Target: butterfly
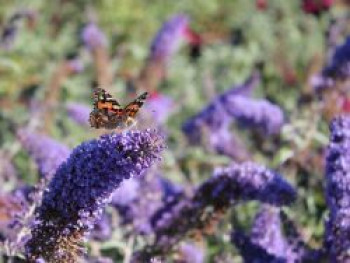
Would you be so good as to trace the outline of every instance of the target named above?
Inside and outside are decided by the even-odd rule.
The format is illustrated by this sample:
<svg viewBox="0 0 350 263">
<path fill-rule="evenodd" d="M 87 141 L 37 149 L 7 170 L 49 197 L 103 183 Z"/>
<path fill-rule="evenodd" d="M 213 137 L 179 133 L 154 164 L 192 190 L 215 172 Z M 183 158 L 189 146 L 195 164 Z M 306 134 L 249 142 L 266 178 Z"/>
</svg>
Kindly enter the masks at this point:
<svg viewBox="0 0 350 263">
<path fill-rule="evenodd" d="M 146 92 L 141 95 L 124 107 L 123 107 L 108 93 L 104 89 L 96 88 L 93 93 L 93 104 L 94 108 L 90 114 L 89 121 L 92 127 L 97 129 L 101 128 L 110 129 L 115 129 L 117 128 L 122 129 L 129 128 L 136 123 L 134 118 L 137 113 L 144 103 L 148 96 L 148 93 Z"/>
</svg>

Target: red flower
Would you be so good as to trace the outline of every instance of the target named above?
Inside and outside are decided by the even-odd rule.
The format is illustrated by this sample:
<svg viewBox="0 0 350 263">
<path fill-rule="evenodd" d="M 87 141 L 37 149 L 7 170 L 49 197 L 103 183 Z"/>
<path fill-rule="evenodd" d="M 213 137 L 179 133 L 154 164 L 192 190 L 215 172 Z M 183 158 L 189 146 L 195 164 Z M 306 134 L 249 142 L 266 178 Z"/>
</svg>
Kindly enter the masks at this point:
<svg viewBox="0 0 350 263">
<path fill-rule="evenodd" d="M 199 34 L 195 32 L 188 26 L 186 26 L 183 33 L 184 35 L 185 40 L 188 42 L 190 49 L 190 57 L 193 59 L 197 59 L 201 54 L 201 50 L 202 42 L 203 42 L 202 38 Z"/>
<path fill-rule="evenodd" d="M 268 5 L 267 0 L 256 0 L 256 8 L 259 10 L 263 11 L 267 9 Z"/>
<path fill-rule="evenodd" d="M 333 5 L 334 1 L 332 0 L 303 0 L 303 4 L 302 7 L 305 13 L 311 14 L 318 15 L 323 12 L 326 11 Z"/>
<path fill-rule="evenodd" d="M 344 99 L 342 103 L 342 108 L 343 112 L 348 113 L 350 113 L 350 98 L 348 97 Z"/>
<path fill-rule="evenodd" d="M 200 35 L 192 30 L 189 26 L 185 26 L 187 27 L 184 30 L 184 35 L 187 42 L 192 45 L 200 45 L 202 43 L 202 39 Z"/>
<path fill-rule="evenodd" d="M 149 96 L 149 98 L 150 100 L 158 98 L 160 96 L 159 92 L 155 91 L 153 92 L 151 92 Z"/>
</svg>

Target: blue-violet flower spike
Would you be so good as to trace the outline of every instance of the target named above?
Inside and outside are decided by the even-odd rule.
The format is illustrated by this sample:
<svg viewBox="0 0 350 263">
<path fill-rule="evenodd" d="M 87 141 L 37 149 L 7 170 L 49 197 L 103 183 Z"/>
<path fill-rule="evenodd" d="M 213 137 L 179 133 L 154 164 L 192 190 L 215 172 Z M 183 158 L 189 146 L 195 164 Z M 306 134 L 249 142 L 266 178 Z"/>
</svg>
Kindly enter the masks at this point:
<svg viewBox="0 0 350 263">
<path fill-rule="evenodd" d="M 244 96 L 233 96 L 223 97 L 222 101 L 226 110 L 230 115 L 236 119 L 239 124 L 249 127 L 256 128 L 269 135 L 279 133 L 284 123 L 284 116 L 283 112 L 280 107 L 262 99 L 254 99 Z"/>
<path fill-rule="evenodd" d="M 265 249 L 268 253 L 277 257 L 284 257 L 286 249 L 286 241 L 283 235 L 281 225 L 280 214 L 279 209 L 267 205 L 263 205 L 261 209 L 255 218 L 250 234 L 250 238 L 253 243 L 260 246 Z"/>
<path fill-rule="evenodd" d="M 91 50 L 95 50 L 97 48 L 103 47 L 107 46 L 107 38 L 103 31 L 96 24 L 92 22 L 89 22 L 83 29 L 81 33 L 81 38 L 84 44 L 87 48 Z"/>
<path fill-rule="evenodd" d="M 332 262 L 346 262 L 350 261 L 350 221 L 349 217 L 350 211 L 350 116 L 341 116 L 334 119 L 330 125 L 330 142 L 328 147 L 328 151 L 326 159 L 326 196 L 327 204 L 330 210 L 329 219 L 326 225 L 326 235 L 325 246 L 328 250 Z"/>
<path fill-rule="evenodd" d="M 337 79 L 345 79 L 350 77 L 350 36 L 348 36 L 344 44 L 341 45 L 337 47 L 331 60 L 328 66 L 324 69 L 323 74 L 323 75 L 331 77 Z"/>
<path fill-rule="evenodd" d="M 68 115 L 73 121 L 82 126 L 89 126 L 89 116 L 91 111 L 91 107 L 83 104 L 75 103 L 68 103 L 66 106 L 67 111 Z"/>
<path fill-rule="evenodd" d="M 154 243 L 135 253 L 132 262 L 142 262 L 154 256 L 161 255 L 165 255 L 178 243 L 185 237 L 194 232 L 205 232 L 210 233 L 213 225 L 219 220 L 229 207 L 241 200 L 246 201 L 256 200 L 277 206 L 288 205 L 294 201 L 296 194 L 295 190 L 278 174 L 256 163 L 247 162 L 240 164 L 233 164 L 226 168 L 222 168 L 217 170 L 212 177 L 200 185 L 196 190 L 192 198 L 184 197 L 184 196 L 167 203 L 162 209 L 162 213 L 157 213 L 157 217 L 152 218 L 152 223 L 154 231 L 156 237 Z"/>
<path fill-rule="evenodd" d="M 189 20 L 188 16 L 181 14 L 177 14 L 179 15 L 175 15 L 165 22 L 161 29 L 158 32 L 152 42 L 150 49 L 150 59 L 161 60 L 168 60 L 178 49 L 181 43 L 185 36 L 184 34 L 188 24 Z"/>
<path fill-rule="evenodd" d="M 22 129 L 17 132 L 17 135 L 24 149 L 28 151 L 30 155 L 35 161 L 39 169 L 41 175 L 45 178 L 49 179 L 53 176 L 57 169 L 68 157 L 71 151 L 67 146 L 47 136 L 40 134 L 35 133 L 24 129 Z"/>
<path fill-rule="evenodd" d="M 96 220 L 100 217 L 105 206 L 110 200 L 113 193 L 119 186 L 122 181 L 136 175 L 141 175 L 154 163 L 160 158 L 160 153 L 164 147 L 163 141 L 156 131 L 150 130 L 143 131 L 132 131 L 121 134 L 109 134 L 93 140 L 85 142 L 74 149 L 68 160 L 61 165 L 55 174 L 43 196 L 42 204 L 37 210 L 36 222 L 31 231 L 32 236 L 26 245 L 27 258 L 32 261 L 40 257 L 51 262 L 76 262 L 77 258 L 81 252 L 80 244 L 83 239 L 91 230 Z"/>
<path fill-rule="evenodd" d="M 277 257 L 273 255 L 268 253 L 265 249 L 258 245 L 253 243 L 249 238 L 242 233 L 238 231 L 233 233 L 232 234 L 231 239 L 232 241 L 239 250 L 241 253 L 241 255 L 244 260 L 243 262 L 250 263 L 250 262 L 267 263 L 287 263 L 287 261 L 283 258 Z"/>
</svg>

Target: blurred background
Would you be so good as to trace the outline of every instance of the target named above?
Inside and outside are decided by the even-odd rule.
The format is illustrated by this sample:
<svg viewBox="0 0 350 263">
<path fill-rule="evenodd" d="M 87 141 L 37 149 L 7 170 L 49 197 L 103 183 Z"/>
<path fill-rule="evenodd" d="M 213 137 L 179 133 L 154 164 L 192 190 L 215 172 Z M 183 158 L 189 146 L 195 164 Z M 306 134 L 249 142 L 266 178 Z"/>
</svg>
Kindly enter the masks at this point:
<svg viewBox="0 0 350 263">
<path fill-rule="evenodd" d="M 156 128 L 166 137 L 167 148 L 161 163 L 147 180 L 130 185 L 123 197 L 128 196 L 129 200 L 119 201 L 107 208 L 103 225 L 86 245 L 90 258 L 109 258 L 110 262 L 128 262 L 131 253 L 144 244 L 151 214 L 162 205 L 167 191 L 191 192 L 196 186 L 210 177 L 216 167 L 226 166 L 232 162 L 254 161 L 276 170 L 297 189 L 298 197 L 295 204 L 282 210 L 297 226 L 306 242 L 313 248 L 321 247 L 323 241 L 324 223 L 327 211 L 324 194 L 324 156 L 329 134 L 328 123 L 337 114 L 350 112 L 349 77 L 334 70 L 343 56 L 337 47 L 343 46 L 350 31 L 349 1 L 345 0 L 235 0 L 187 1 L 103 0 L 99 1 L 67 0 L 48 1 L 33 0 L 29 1 L 3 1 L 0 7 L 0 234 L 4 254 L 22 255 L 17 236 L 7 228 L 15 212 L 36 202 L 28 193 L 40 185 L 44 178 L 48 180 L 58 166 L 76 145 L 110 131 L 92 129 L 87 120 L 93 107 L 91 95 L 94 88 L 102 87 L 124 106 L 146 90 L 150 95 L 136 118 L 138 123 L 133 129 Z M 178 252 L 167 257 L 170 262 L 242 262 L 241 255 L 229 239 L 232 228 L 248 231 L 259 208 L 258 202 L 237 204 L 223 216 L 214 232 L 201 238 L 196 245 L 202 256 L 196 259 L 186 259 L 189 248 L 184 245 Z M 123 212 L 131 202 L 137 208 L 129 219 Z M 50 146 L 60 148 L 58 153 L 49 151 Z"/>
</svg>

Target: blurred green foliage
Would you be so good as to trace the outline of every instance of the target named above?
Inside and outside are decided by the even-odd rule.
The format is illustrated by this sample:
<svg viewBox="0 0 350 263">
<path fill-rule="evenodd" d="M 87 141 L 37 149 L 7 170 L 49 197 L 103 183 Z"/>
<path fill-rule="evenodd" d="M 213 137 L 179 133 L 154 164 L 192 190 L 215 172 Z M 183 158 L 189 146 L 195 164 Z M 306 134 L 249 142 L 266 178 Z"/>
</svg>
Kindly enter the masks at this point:
<svg viewBox="0 0 350 263">
<path fill-rule="evenodd" d="M 318 169 L 304 170 L 291 161 L 302 151 L 314 154 L 327 143 L 327 122 L 313 109 L 318 107 L 317 100 L 303 108 L 296 105 L 299 97 L 308 90 L 307 84 L 313 59 L 319 56 L 322 63 L 325 53 L 325 33 L 334 10 L 319 17 L 303 14 L 299 1 L 269 0 L 267 10 L 257 10 L 254 1 L 234 0 L 189 1 L 185 0 L 102 0 L 98 1 L 68 0 L 52 1 L 36 0 L 26 1 L 3 1 L 0 7 L 0 19 L 2 26 L 17 9 L 28 8 L 37 12 L 36 26 L 30 30 L 21 22 L 12 50 L 0 50 L 0 148 L 10 150 L 15 140 L 14 134 L 16 127 L 23 125 L 32 119 L 27 104 L 20 103 L 21 94 L 33 85 L 37 87 L 29 96 L 40 102 L 45 98 L 45 93 L 57 65 L 70 53 L 78 53 L 86 65 L 84 72 L 71 77 L 64 82 L 60 95 L 60 107 L 53 117 L 58 124 L 50 131 L 50 135 L 72 147 L 89 138 L 96 136 L 88 129 L 79 127 L 69 119 L 63 105 L 70 100 L 90 104 L 91 83 L 95 78 L 91 55 L 81 46 L 79 35 L 82 25 L 91 19 L 96 19 L 109 40 L 109 51 L 112 56 L 111 66 L 116 74 L 126 72 L 134 77 L 140 70 L 148 53 L 150 42 L 160 26 L 172 13 L 187 13 L 191 18 L 191 27 L 199 33 L 208 35 L 209 43 L 203 46 L 201 57 L 196 61 L 190 60 L 186 46 L 173 58 L 168 66 L 167 79 L 158 89 L 176 100 L 178 110 L 167 122 L 169 148 L 165 155 L 163 164 L 164 176 L 177 182 L 197 184 L 211 175 L 213 167 L 228 164 L 229 158 L 206 153 L 201 147 L 187 147 L 180 126 L 186 119 L 203 108 L 213 95 L 207 89 L 212 83 L 214 95 L 246 80 L 257 61 L 262 63 L 263 82 L 255 92 L 256 97 L 267 98 L 280 105 L 284 110 L 288 123 L 284 128 L 277 144 L 271 138 L 263 137 L 263 143 L 258 143 L 253 132 L 234 127 L 257 161 L 278 170 L 298 188 L 299 197 L 293 207 L 285 209 L 301 228 L 306 237 L 315 248 L 322 243 L 323 225 L 326 210 L 323 192 L 323 171 Z M 230 228 L 223 221 L 218 232 L 208 240 L 208 263 L 218 254 L 234 254 L 235 250 L 227 238 Z M 236 206 L 225 220 L 247 229 L 259 205 L 253 203 Z M 38 173 L 24 151 L 19 151 L 13 158 L 21 179 L 34 184 Z M 110 89 L 120 97 L 127 92 L 127 79 L 121 74 Z M 102 248 L 105 254 L 120 254 L 117 241 L 104 244 Z M 239 29 L 244 36 L 241 45 L 232 45 L 229 40 L 234 29 Z M 288 81 L 288 74 L 292 74 L 294 79 Z"/>
</svg>

